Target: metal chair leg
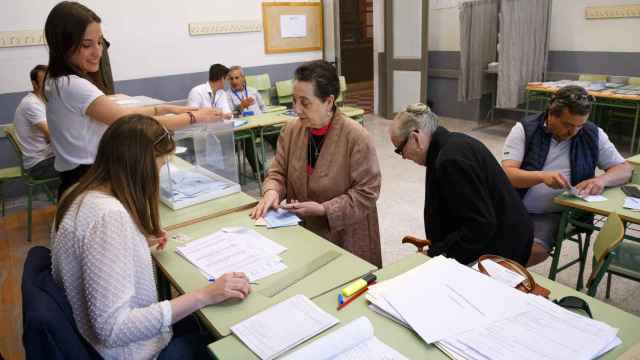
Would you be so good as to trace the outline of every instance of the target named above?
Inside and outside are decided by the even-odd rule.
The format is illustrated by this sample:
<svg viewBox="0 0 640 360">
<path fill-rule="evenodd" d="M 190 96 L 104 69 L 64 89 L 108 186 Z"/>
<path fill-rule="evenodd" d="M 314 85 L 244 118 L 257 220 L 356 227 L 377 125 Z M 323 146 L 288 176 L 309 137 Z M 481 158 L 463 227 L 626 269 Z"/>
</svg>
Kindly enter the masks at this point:
<svg viewBox="0 0 640 360">
<path fill-rule="evenodd" d="M 607 277 L 606 294 L 606 299 L 609 299 L 610 297 L 610 291 L 611 285 L 612 275 L 609 271 L 609 273 L 607 273 Z"/>
<path fill-rule="evenodd" d="M 558 229 L 558 232 L 553 252 L 553 256 L 552 263 L 550 269 L 549 275 L 549 279 L 555 280 L 559 264 L 562 243 L 565 237 L 565 233 L 568 217 L 569 210 L 564 210 L 562 214 Z"/>
<path fill-rule="evenodd" d="M 584 242 L 582 242 L 582 237 L 580 234 L 579 236 L 581 247 L 579 256 L 580 256 L 579 270 L 577 282 L 576 290 L 581 290 L 584 286 L 583 280 L 587 257 L 588 251 L 590 244 L 590 235 L 584 233 Z"/>
</svg>

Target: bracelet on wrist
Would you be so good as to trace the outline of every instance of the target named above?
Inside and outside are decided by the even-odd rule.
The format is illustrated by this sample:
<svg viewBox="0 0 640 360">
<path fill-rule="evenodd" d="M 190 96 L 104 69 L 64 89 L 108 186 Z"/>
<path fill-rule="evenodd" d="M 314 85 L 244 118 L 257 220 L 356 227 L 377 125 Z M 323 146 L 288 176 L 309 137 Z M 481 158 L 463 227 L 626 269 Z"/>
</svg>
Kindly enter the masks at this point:
<svg viewBox="0 0 640 360">
<path fill-rule="evenodd" d="M 194 116 L 193 112 L 190 111 L 186 113 L 188 114 L 190 121 L 189 120 L 190 125 L 196 124 L 194 123 L 198 122 L 196 120 L 195 114 Z"/>
</svg>

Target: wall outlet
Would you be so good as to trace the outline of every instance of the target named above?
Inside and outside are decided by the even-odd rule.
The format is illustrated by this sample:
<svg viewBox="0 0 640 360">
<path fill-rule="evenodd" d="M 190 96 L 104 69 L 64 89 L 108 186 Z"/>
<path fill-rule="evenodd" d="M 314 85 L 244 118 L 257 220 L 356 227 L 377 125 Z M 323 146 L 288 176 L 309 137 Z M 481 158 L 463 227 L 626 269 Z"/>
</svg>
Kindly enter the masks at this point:
<svg viewBox="0 0 640 360">
<path fill-rule="evenodd" d="M 586 7 L 585 12 L 585 19 L 598 19 L 617 18 L 621 18 L 640 17 L 640 4 L 632 4 L 628 5 L 608 6 L 592 6 Z"/>
<path fill-rule="evenodd" d="M 260 20 L 237 20 L 235 21 L 203 22 L 195 23 L 189 23 L 189 34 L 193 36 L 200 35 L 230 33 L 253 32 L 258 32 L 262 31 L 262 24 Z"/>
<path fill-rule="evenodd" d="M 22 31 L 8 31 L 0 32 L 0 48 L 44 45 L 45 41 L 44 30 L 24 30 Z"/>
</svg>

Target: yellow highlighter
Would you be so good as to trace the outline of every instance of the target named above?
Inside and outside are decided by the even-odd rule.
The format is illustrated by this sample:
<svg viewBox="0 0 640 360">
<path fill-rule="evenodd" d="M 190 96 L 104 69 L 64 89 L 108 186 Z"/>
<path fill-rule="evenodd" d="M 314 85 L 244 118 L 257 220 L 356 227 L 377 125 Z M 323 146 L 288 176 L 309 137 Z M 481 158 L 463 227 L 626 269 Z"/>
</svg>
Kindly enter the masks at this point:
<svg viewBox="0 0 640 360">
<path fill-rule="evenodd" d="M 373 282 L 378 278 L 372 273 L 369 273 L 360 278 L 345 287 L 341 291 L 343 296 L 348 297 L 352 295 Z"/>
</svg>

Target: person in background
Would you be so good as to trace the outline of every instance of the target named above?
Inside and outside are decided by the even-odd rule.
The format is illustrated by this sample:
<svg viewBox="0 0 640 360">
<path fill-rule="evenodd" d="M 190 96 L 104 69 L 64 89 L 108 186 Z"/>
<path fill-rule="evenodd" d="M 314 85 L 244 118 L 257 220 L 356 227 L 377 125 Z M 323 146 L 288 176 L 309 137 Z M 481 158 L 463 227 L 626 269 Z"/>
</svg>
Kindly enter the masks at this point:
<svg viewBox="0 0 640 360">
<path fill-rule="evenodd" d="M 200 332 L 195 318 L 188 316 L 203 307 L 233 299 L 237 301 L 245 299 L 249 294 L 251 288 L 244 273 L 227 273 L 204 287 L 169 300 L 159 302 L 152 260 L 149 247 L 157 244 L 161 250 L 168 241 L 159 221 L 159 169 L 176 148 L 172 133 L 156 120 L 148 116 L 135 114 L 125 116 L 112 124 L 101 138 L 94 164 L 78 183 L 60 202 L 57 210 L 51 243 L 52 253 L 52 273 L 55 281 L 63 287 L 70 303 L 79 332 L 104 359 L 208 359 L 206 347 L 214 339 L 205 332 Z"/>
<path fill-rule="evenodd" d="M 424 220 L 426 237 L 430 241 L 428 256 L 444 255 L 466 265 L 475 261 L 481 256 L 487 254 L 499 255 L 526 265 L 530 255 L 533 239 L 533 225 L 516 191 L 510 184 L 504 172 L 490 151 L 480 142 L 466 134 L 451 132 L 438 125 L 438 117 L 424 104 L 409 105 L 406 111 L 397 114 L 390 129 L 390 138 L 397 154 L 426 168 Z"/>
<path fill-rule="evenodd" d="M 225 80 L 229 71 L 227 67 L 221 64 L 212 64 L 209 70 L 209 81 L 205 83 L 196 86 L 189 91 L 187 102 L 187 106 L 201 108 L 212 108 L 222 112 L 224 118 L 228 119 L 232 118 L 232 110 L 229 104 L 226 92 L 224 91 Z"/>
<path fill-rule="evenodd" d="M 557 236 L 561 215 L 561 208 L 553 203 L 553 197 L 574 186 L 577 191 L 585 195 L 601 194 L 605 187 L 616 186 L 628 182 L 631 176 L 631 167 L 619 153 L 609 139 L 606 133 L 595 124 L 587 121 L 592 108 L 592 98 L 583 87 L 569 85 L 560 89 L 551 97 L 548 108 L 540 114 L 531 115 L 515 125 L 510 132 L 504 144 L 502 165 L 512 185 L 517 189 L 534 223 L 534 246 L 529 266 L 543 262 L 548 256 Z M 597 166 L 605 172 L 596 176 L 595 171 Z M 588 215 L 583 220 L 588 222 L 593 220 Z"/>
<path fill-rule="evenodd" d="M 60 173 L 61 182 L 58 193 L 59 197 L 85 173 L 94 161 L 100 139 L 108 126 L 124 115 L 135 113 L 154 116 L 169 129 L 176 129 L 200 122 L 221 121 L 221 113 L 211 108 L 198 109 L 190 107 L 167 105 L 125 108 L 119 105 L 107 96 L 94 80 L 96 72 L 100 71 L 100 63 L 103 52 L 103 39 L 100 17 L 87 7 L 77 2 L 63 1 L 54 6 L 47 17 L 45 25 L 45 35 L 49 51 L 49 61 L 45 84 L 45 97 L 47 104 L 47 117 L 55 158 L 54 168 Z"/>
<path fill-rule="evenodd" d="M 48 67 L 44 65 L 37 65 L 30 72 L 30 77 L 33 90 L 22 99 L 15 112 L 14 119 L 14 123 L 18 137 L 22 146 L 24 167 L 28 174 L 37 179 L 53 178 L 59 176 L 54 167 L 54 154 L 50 142 L 49 130 L 46 118 L 46 106 L 44 102 L 44 78 Z"/>
<path fill-rule="evenodd" d="M 339 80 L 335 68 L 326 61 L 314 61 L 300 66 L 295 70 L 293 89 L 293 108 L 299 117 L 287 125 L 279 137 L 276 154 L 263 184 L 262 199 L 249 215 L 256 220 L 262 217 L 270 210 L 280 208 L 283 200 L 287 200 L 283 208 L 301 217 L 306 228 L 377 266 L 382 268 L 381 247 L 376 202 L 380 193 L 381 177 L 379 165 L 374 145 L 366 129 L 337 110 L 335 100 L 339 93 Z"/>
<path fill-rule="evenodd" d="M 228 78 L 229 82 L 229 88 L 227 91 L 228 100 L 233 110 L 234 114 L 250 116 L 251 115 L 259 115 L 265 111 L 265 107 L 260 94 L 256 89 L 247 86 L 245 74 L 241 66 L 232 66 L 229 70 Z M 251 139 L 245 139 L 243 145 L 245 155 L 254 173 L 265 167 L 261 164 L 256 168 L 255 153 Z M 269 143 L 275 151 L 278 134 L 269 134 L 264 136 L 265 141 Z"/>
</svg>

